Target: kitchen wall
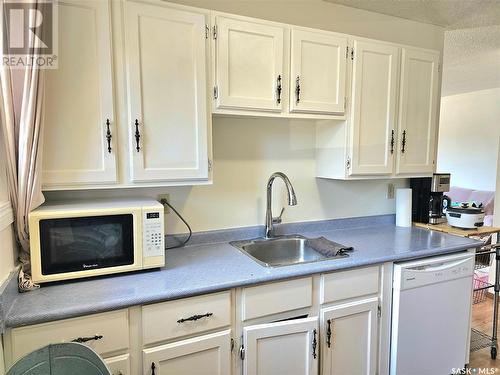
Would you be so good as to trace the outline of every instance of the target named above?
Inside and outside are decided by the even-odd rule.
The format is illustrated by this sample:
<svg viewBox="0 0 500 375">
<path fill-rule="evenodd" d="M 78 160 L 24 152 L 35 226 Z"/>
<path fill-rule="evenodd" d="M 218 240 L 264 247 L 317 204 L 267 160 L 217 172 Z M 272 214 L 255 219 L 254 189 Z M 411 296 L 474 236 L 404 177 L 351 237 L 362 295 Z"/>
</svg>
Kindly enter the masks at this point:
<svg viewBox="0 0 500 375">
<path fill-rule="evenodd" d="M 452 185 L 481 190 L 494 191 L 497 184 L 497 173 L 499 152 L 500 122 L 500 88 L 494 88 L 443 97 L 441 103 L 441 111 L 437 166 L 438 171 L 452 173 Z"/>
<path fill-rule="evenodd" d="M 212 186 L 178 187 L 159 189 L 130 189 L 118 191 L 64 192 L 47 193 L 47 199 L 130 196 L 145 195 L 155 197 L 160 193 L 169 193 L 171 201 L 191 224 L 194 231 L 200 231 L 263 224 L 265 213 L 265 189 L 268 176 L 275 171 L 283 171 L 290 177 L 298 196 L 298 206 L 286 208 L 283 218 L 285 222 L 291 222 L 394 213 L 395 201 L 386 199 L 388 180 L 355 181 L 334 181 L 315 178 L 315 122 L 310 120 L 262 119 L 215 117 L 213 122 L 214 182 Z M 443 48 L 443 28 L 316 0 L 246 0 L 173 0 L 179 3 L 276 21 L 348 33 L 355 35 L 439 50 Z M 286 203 L 282 182 L 276 181 L 274 213 L 278 214 L 280 207 Z M 179 233 L 187 231 L 173 214 L 167 216 L 167 233 Z M 407 180 L 392 180 L 396 187 L 406 186 Z"/>
<path fill-rule="evenodd" d="M 213 186 L 177 187 L 161 189 L 131 189 L 118 191 L 47 193 L 47 199 L 96 196 L 103 197 L 130 196 L 140 194 L 154 197 L 159 193 L 169 193 L 172 202 L 186 218 L 195 231 L 255 225 L 263 224 L 265 213 L 265 195 L 267 179 L 273 171 L 282 171 L 288 175 L 294 185 L 299 205 L 286 208 L 283 220 L 287 222 L 394 213 L 394 200 L 385 199 L 388 181 L 329 181 L 315 178 L 315 122 L 304 120 L 265 119 L 244 119 L 224 117 L 215 119 L 213 132 L 214 160 L 214 182 Z M 275 214 L 285 204 L 286 195 L 281 180 L 275 180 Z M 168 215 L 167 230 L 170 233 L 184 232 L 184 228 L 172 214 Z M 404 186 L 406 180 L 395 180 L 396 186 Z"/>
</svg>

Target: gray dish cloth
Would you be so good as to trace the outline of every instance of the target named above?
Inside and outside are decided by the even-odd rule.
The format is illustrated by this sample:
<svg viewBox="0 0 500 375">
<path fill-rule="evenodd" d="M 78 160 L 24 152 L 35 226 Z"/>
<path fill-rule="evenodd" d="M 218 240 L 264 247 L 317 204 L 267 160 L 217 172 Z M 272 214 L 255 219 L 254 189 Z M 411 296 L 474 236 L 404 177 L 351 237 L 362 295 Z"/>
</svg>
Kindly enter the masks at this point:
<svg viewBox="0 0 500 375">
<path fill-rule="evenodd" d="M 329 240 L 324 237 L 317 237 L 319 238 L 307 239 L 306 241 L 306 245 L 312 248 L 323 255 L 327 257 L 333 257 L 341 255 L 346 256 L 346 252 L 353 250 L 353 247 L 350 247 L 343 245 L 337 243 Z"/>
</svg>

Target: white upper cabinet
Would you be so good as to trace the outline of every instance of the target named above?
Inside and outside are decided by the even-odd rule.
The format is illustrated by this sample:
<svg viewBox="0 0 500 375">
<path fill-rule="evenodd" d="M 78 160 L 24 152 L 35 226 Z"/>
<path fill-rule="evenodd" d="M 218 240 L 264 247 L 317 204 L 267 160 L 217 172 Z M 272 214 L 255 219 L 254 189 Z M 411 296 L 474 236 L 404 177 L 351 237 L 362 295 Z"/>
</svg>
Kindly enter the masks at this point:
<svg viewBox="0 0 500 375">
<path fill-rule="evenodd" d="M 289 374 L 314 375 L 318 373 L 319 342 L 318 325 L 318 317 L 307 318 L 250 326 L 243 329 L 244 354 L 243 367 L 243 375 L 264 375 Z"/>
<path fill-rule="evenodd" d="M 351 134 L 351 161 L 349 171 L 349 175 L 389 175 L 393 173 L 394 142 L 396 121 L 397 83 L 398 78 L 399 48 L 392 45 L 370 41 L 356 41 L 354 43 L 354 54 L 352 92 Z"/>
<path fill-rule="evenodd" d="M 402 174 L 421 173 L 432 173 L 434 170 L 437 124 L 438 86 L 439 82 L 438 77 L 439 53 L 407 48 L 402 48 L 402 54 L 398 133 L 399 137 L 399 143 L 396 173 Z"/>
<path fill-rule="evenodd" d="M 345 89 L 347 50 L 347 38 L 326 32 L 305 31 L 298 29 L 292 29 L 291 36 L 291 57 L 290 92 L 289 96 L 290 112 L 303 112 L 328 114 L 343 113 L 345 109 Z"/>
<path fill-rule="evenodd" d="M 129 134 L 129 153 L 131 161 L 131 181 L 138 182 L 201 179 L 208 179 L 207 128 L 207 80 L 206 64 L 207 60 L 206 15 L 137 2 L 127 1 L 125 5 L 125 22 L 128 95 L 129 103 L 129 120 L 127 126 Z"/>
<path fill-rule="evenodd" d="M 377 363 L 378 319 L 377 315 L 378 303 L 378 298 L 371 298 L 342 305 L 326 308 L 321 311 L 323 325 L 322 336 L 322 374 L 327 375 L 376 375 Z"/>
<path fill-rule="evenodd" d="M 46 70 L 42 181 L 44 188 L 58 186 L 116 183 L 117 178 L 116 169 L 116 126 L 114 118 L 111 37 L 109 1 L 84 1 L 63 0 L 58 2 L 59 22 L 59 37 L 58 69 Z"/>
<path fill-rule="evenodd" d="M 215 17 L 216 27 L 215 67 L 216 85 L 215 91 L 216 101 L 216 108 L 235 109 L 244 109 L 254 111 L 266 111 L 281 112 L 283 105 L 282 95 L 284 78 L 283 74 L 284 50 L 283 51 L 285 29 L 272 24 L 248 21 L 219 15 Z"/>
</svg>

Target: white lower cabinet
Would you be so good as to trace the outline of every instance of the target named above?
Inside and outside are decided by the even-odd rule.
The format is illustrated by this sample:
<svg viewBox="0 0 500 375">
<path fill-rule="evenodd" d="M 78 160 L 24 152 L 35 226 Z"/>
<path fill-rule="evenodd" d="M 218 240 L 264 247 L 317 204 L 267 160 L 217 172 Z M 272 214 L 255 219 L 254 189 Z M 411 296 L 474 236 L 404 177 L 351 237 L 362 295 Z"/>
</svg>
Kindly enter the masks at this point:
<svg viewBox="0 0 500 375">
<path fill-rule="evenodd" d="M 125 354 L 121 355 L 104 359 L 105 362 L 112 375 L 131 375 L 130 368 L 130 354 Z"/>
<path fill-rule="evenodd" d="M 379 304 L 377 296 L 331 307 L 321 309 L 322 333 L 321 345 L 322 365 L 322 375 L 366 375 L 375 374 L 377 367 L 378 317 L 377 313 Z"/>
<path fill-rule="evenodd" d="M 377 373 L 378 358 L 388 357 L 388 341 L 379 340 L 379 325 L 386 331 L 386 316 L 379 318 L 378 311 L 391 296 L 390 289 L 383 289 L 380 284 L 381 266 L 372 266 L 263 284 L 126 309 L 5 330 L 3 338 L 5 347 L 5 359 L 7 367 L 31 351 L 52 343 L 67 342 L 74 340 L 83 341 L 103 357 L 112 375 L 294 375 L 371 375 Z M 380 375 L 387 374 L 382 368 Z"/>
<path fill-rule="evenodd" d="M 143 350 L 143 375 L 165 375 L 169 374 L 184 375 L 191 375 L 195 374 L 204 375 L 229 375 L 231 372 L 231 330 L 224 331 L 188 339 Z"/>
<path fill-rule="evenodd" d="M 243 375 L 310 375 L 318 373 L 319 344 L 318 317 L 307 318 L 250 326 L 243 328 L 243 348 L 244 352 L 243 363 Z"/>
</svg>

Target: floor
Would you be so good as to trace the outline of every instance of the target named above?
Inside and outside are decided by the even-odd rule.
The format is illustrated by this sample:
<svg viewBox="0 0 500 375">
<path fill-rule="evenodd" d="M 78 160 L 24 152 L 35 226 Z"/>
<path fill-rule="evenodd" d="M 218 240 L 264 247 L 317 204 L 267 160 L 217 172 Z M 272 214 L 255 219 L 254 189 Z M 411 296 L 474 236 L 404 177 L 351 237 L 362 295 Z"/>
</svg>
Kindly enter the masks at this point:
<svg viewBox="0 0 500 375">
<path fill-rule="evenodd" d="M 493 302 L 491 298 L 485 298 L 487 299 L 483 302 L 473 305 L 472 328 L 491 335 L 492 325 L 492 320 Z M 482 368 L 494 369 L 493 371 L 487 372 L 492 374 L 500 372 L 500 354 L 497 358 L 497 360 L 492 360 L 490 356 L 490 348 L 488 347 L 471 353 L 469 364 L 469 368 L 474 369 L 484 369 Z"/>
</svg>

